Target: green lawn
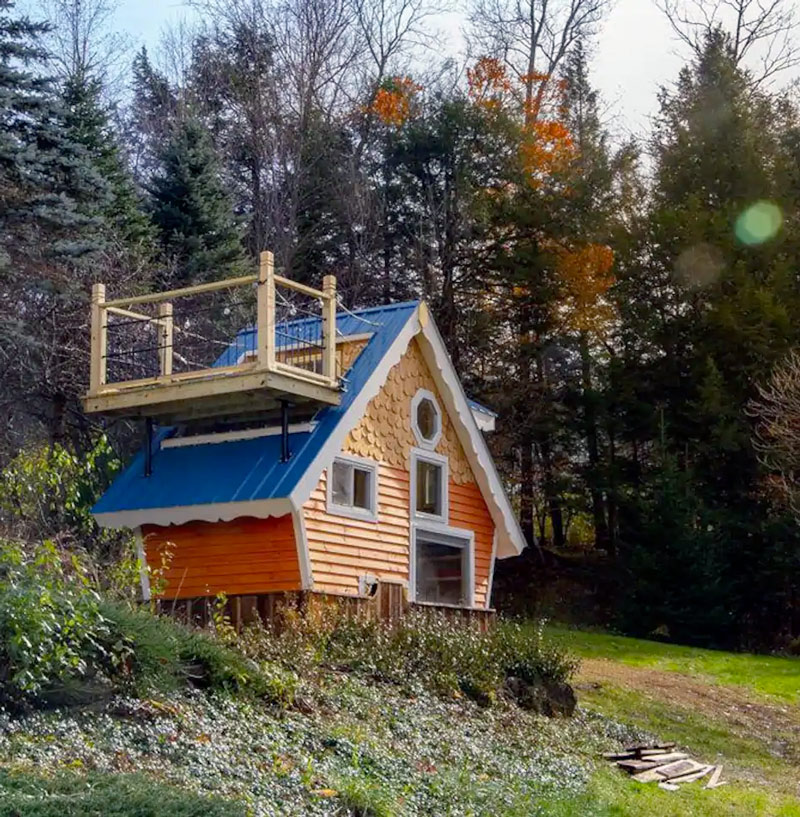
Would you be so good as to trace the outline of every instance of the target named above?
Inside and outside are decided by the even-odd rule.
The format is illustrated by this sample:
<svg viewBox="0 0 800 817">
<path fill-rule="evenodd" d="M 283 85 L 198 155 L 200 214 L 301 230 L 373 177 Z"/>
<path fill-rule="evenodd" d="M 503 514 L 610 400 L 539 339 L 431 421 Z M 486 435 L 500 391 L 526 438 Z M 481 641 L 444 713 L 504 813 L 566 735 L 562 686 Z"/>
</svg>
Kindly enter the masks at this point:
<svg viewBox="0 0 800 817">
<path fill-rule="evenodd" d="M 646 667 L 684 674 L 726 685 L 743 686 L 756 692 L 800 705 L 800 658 L 789 658 L 741 653 L 734 653 L 683 646 L 594 632 L 582 631 L 550 626 L 547 634 L 582 658 L 603 658 L 631 666 Z"/>
<path fill-rule="evenodd" d="M 724 764 L 729 786 L 707 792 L 700 784 L 685 785 L 677 792 L 665 792 L 652 785 L 641 785 L 601 763 L 584 798 L 554 805 L 545 812 L 548 816 L 628 817 L 654 813 L 664 817 L 750 817 L 800 817 L 800 786 L 796 764 L 800 754 L 800 692 L 800 659 L 728 653 L 551 626 L 548 635 L 588 662 L 575 680 L 580 704 L 585 709 L 638 728 L 666 740 L 673 740 L 703 762 Z M 709 695 L 701 707 L 694 708 L 679 694 L 685 689 L 697 693 L 698 687 Z M 752 727 L 753 712 L 764 710 L 764 722 Z M 656 670 L 661 684 L 648 685 L 651 670 Z M 609 671 L 604 678 L 603 670 L 628 667 L 632 673 Z M 726 687 L 734 691 L 732 699 L 724 695 Z M 769 713 L 776 713 L 771 723 Z"/>
</svg>

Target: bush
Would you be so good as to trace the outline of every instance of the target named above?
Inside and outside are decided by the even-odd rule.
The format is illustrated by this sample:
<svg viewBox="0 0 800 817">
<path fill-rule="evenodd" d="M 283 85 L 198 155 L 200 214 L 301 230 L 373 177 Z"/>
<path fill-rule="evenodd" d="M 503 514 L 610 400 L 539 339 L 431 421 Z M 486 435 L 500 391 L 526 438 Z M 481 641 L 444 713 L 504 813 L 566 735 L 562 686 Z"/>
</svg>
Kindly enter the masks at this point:
<svg viewBox="0 0 800 817">
<path fill-rule="evenodd" d="M 74 774 L 61 774 L 51 778 L 20 772 L 0 771 L 0 817 L 245 817 L 246 811 L 242 805 L 196 794 L 157 782 L 139 775 L 91 775 L 87 778 Z"/>
<path fill-rule="evenodd" d="M 543 637 L 542 624 L 523 624 L 503 620 L 487 632 L 448 619 L 440 614 L 424 612 L 411 613 L 393 625 L 349 617 L 342 610 L 331 609 L 304 619 L 290 610 L 284 617 L 277 635 L 256 627 L 246 630 L 240 642 L 241 649 L 256 660 L 266 660 L 305 674 L 318 666 L 362 674 L 410 688 L 427 688 L 447 695 L 464 694 L 483 705 L 489 705 L 506 679 L 513 676 L 531 685 L 565 685 L 577 667 L 576 661 Z"/>
<path fill-rule="evenodd" d="M 111 676 L 123 665 L 126 645 L 113 639 L 110 625 L 101 612 L 99 596 L 93 589 L 79 562 L 73 558 L 65 566 L 53 544 L 49 542 L 33 547 L 6 541 L 0 545 L 0 701 L 6 705 L 19 706 L 38 701 L 57 703 L 80 699 L 95 688 L 108 688 Z"/>
<path fill-rule="evenodd" d="M 259 666 L 240 652 L 222 643 L 210 634 L 189 629 L 169 619 L 157 617 L 143 609 L 133 609 L 123 604 L 106 602 L 101 608 L 115 635 L 128 646 L 128 682 L 139 695 L 154 689 L 164 691 L 177 689 L 189 683 L 197 687 L 222 691 L 249 694 L 281 704 L 291 703 L 297 678 L 289 678 L 281 667 Z"/>
</svg>

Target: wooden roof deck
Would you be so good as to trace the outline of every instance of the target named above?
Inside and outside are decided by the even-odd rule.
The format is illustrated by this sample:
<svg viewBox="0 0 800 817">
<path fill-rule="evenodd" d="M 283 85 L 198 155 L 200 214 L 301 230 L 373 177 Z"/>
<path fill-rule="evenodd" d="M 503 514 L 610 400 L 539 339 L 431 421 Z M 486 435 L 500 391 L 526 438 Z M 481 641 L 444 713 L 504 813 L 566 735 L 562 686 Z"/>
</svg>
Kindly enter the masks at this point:
<svg viewBox="0 0 800 817">
<path fill-rule="evenodd" d="M 104 284 L 96 284 L 92 290 L 90 387 L 83 401 L 87 413 L 153 418 L 165 423 L 227 415 L 260 414 L 273 411 L 282 402 L 337 405 L 340 399 L 340 384 L 336 369 L 336 277 L 326 275 L 320 291 L 274 274 L 272 253 L 262 253 L 258 274 L 158 293 L 106 300 Z M 185 330 L 174 319 L 172 302 L 200 295 L 256 286 L 256 328 L 227 339 L 226 352 L 213 365 L 191 364 L 175 348 Z M 109 315 L 156 335 L 156 345 L 143 349 L 157 353 L 157 370 L 152 376 L 108 381 L 108 361 L 113 357 L 108 350 Z M 303 338 L 287 329 L 291 324 L 276 322 L 276 292 L 279 287 L 308 299 L 316 307 L 319 318 L 298 322 L 314 329 Z M 155 316 L 130 310 L 141 305 L 156 305 Z M 240 336 L 253 341 L 252 347 L 238 348 Z M 181 361 L 184 371 L 174 371 L 175 360 Z"/>
</svg>

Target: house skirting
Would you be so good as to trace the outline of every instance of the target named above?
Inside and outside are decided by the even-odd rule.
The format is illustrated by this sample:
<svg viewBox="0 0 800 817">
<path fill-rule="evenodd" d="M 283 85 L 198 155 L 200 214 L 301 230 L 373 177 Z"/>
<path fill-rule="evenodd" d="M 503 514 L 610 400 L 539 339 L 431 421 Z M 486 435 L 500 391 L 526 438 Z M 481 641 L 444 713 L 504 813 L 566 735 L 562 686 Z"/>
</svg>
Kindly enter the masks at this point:
<svg viewBox="0 0 800 817">
<path fill-rule="evenodd" d="M 238 632 L 245 626 L 259 621 L 269 629 L 280 628 L 283 614 L 287 609 L 296 610 L 300 615 L 311 618 L 338 609 L 342 615 L 389 623 L 398 622 L 411 611 L 427 612 L 485 630 L 491 626 L 496 616 L 494 609 L 454 607 L 427 603 L 421 604 L 409 602 L 404 584 L 390 582 L 378 582 L 373 593 L 369 595 L 344 595 L 315 591 L 294 591 L 226 596 L 223 606 L 220 600 L 212 596 L 177 599 L 157 599 L 155 603 L 157 612 L 174 618 L 191 626 L 205 627 L 217 616 L 222 614 Z"/>
</svg>

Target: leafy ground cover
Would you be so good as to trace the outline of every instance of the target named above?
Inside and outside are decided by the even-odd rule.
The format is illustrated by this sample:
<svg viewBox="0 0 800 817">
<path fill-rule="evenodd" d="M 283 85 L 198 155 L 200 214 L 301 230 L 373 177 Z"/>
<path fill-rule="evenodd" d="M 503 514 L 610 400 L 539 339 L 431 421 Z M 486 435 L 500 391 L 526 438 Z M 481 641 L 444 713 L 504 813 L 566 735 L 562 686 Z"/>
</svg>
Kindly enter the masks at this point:
<svg viewBox="0 0 800 817">
<path fill-rule="evenodd" d="M 294 817 L 592 817 L 631 817 L 645 813 L 705 817 L 800 817 L 795 724 L 798 709 L 786 693 L 786 663 L 755 657 L 749 685 L 745 657 L 691 650 L 691 663 L 679 647 L 555 629 L 548 638 L 538 625 L 506 626 L 490 637 L 412 619 L 393 632 L 355 622 L 317 621 L 310 628 L 296 621 L 277 638 L 255 630 L 236 640 L 223 624 L 216 635 L 194 633 L 144 613 L 102 603 L 86 617 L 121 643 L 122 662 L 111 667 L 111 693 L 83 704 L 50 708 L 29 694 L 0 715 L 0 817 L 44 817 L 110 814 L 116 817 Z M 635 783 L 600 760 L 600 754 L 630 741 L 655 737 L 674 739 L 705 760 L 725 763 L 731 785 L 710 792 L 693 785 L 673 794 Z M 559 681 L 575 669 L 575 663 L 555 643 L 586 656 L 574 679 L 581 705 L 573 718 L 548 718 L 520 707 L 501 682 L 508 674 L 534 683 Z M 59 666 L 53 678 L 62 682 L 69 672 Z M 24 669 L 24 657 L 13 658 Z"/>
</svg>

